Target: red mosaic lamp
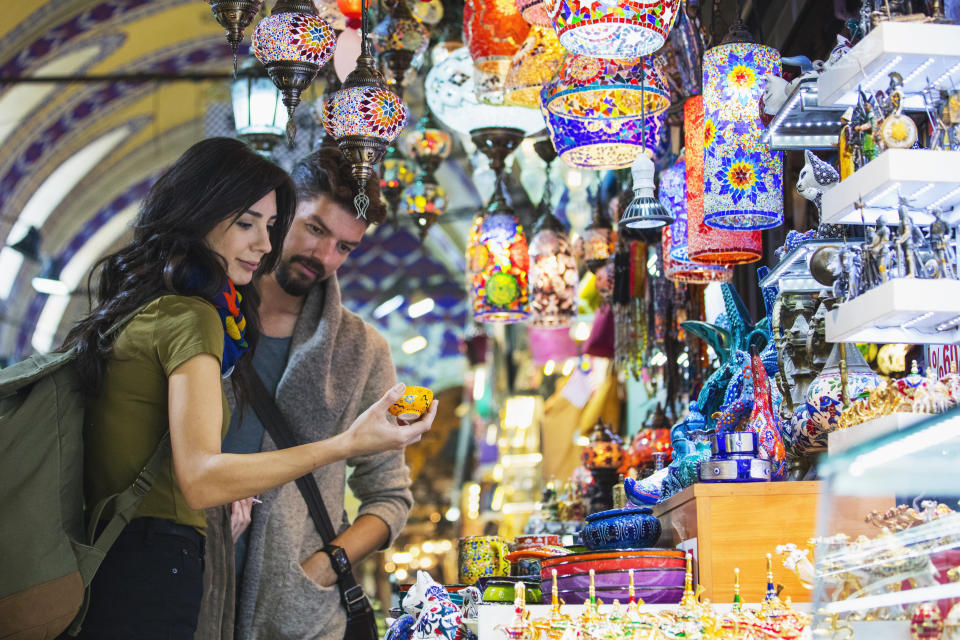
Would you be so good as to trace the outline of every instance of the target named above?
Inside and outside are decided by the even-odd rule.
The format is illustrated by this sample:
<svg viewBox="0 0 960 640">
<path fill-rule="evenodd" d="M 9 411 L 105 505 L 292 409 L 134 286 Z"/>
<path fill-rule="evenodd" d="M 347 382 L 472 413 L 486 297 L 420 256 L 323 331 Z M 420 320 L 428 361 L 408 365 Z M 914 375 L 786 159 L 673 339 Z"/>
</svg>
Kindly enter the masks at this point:
<svg viewBox="0 0 960 640">
<path fill-rule="evenodd" d="M 255 29 L 252 43 L 254 52 L 283 96 L 283 102 L 288 111 L 287 136 L 292 146 L 296 133 L 293 114 L 300 102 L 302 92 L 306 90 L 315 78 L 319 70 L 333 56 L 336 40 L 335 34 L 329 25 L 320 18 L 311 0 L 278 0 L 271 15 L 260 21 Z"/>
<path fill-rule="evenodd" d="M 527 38 L 530 26 L 521 16 L 514 2 L 510 0 L 465 0 L 463 30 L 465 40 L 475 67 L 475 86 L 478 98 L 482 102 L 497 104 L 502 102 L 503 84 L 512 59 Z"/>
<path fill-rule="evenodd" d="M 688 253 L 689 261 L 708 264 L 728 266 L 751 263 L 760 260 L 762 256 L 762 234 L 760 230 L 739 231 L 714 229 L 704 224 L 704 163 L 705 141 L 704 119 L 703 96 L 695 96 L 687 99 L 684 108 L 686 181 Z"/>
</svg>

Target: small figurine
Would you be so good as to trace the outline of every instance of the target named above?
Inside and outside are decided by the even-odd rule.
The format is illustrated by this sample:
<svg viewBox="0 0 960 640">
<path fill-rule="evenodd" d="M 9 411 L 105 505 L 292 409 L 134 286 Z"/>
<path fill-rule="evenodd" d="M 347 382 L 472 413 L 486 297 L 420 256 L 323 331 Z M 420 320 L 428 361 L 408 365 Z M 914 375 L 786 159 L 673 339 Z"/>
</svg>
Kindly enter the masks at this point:
<svg viewBox="0 0 960 640">
<path fill-rule="evenodd" d="M 912 147 L 917 140 L 917 128 L 912 119 L 902 114 L 903 102 L 903 80 L 899 73 L 893 72 L 889 74 L 890 80 L 890 87 L 887 94 L 883 111 L 884 118 L 879 129 L 880 138 L 884 148 L 896 148 L 903 149 Z"/>
<path fill-rule="evenodd" d="M 837 277 L 833 286 L 833 295 L 840 302 L 848 301 L 859 294 L 862 261 L 860 257 L 860 251 L 844 243 L 837 252 L 835 270 Z"/>
<path fill-rule="evenodd" d="M 866 275 L 870 277 L 869 288 L 876 287 L 888 280 L 888 270 L 890 263 L 889 230 L 882 222 L 882 218 L 878 217 L 869 244 L 866 248 L 871 257 L 870 264 L 872 272 Z"/>
<path fill-rule="evenodd" d="M 950 228 L 943 219 L 941 210 L 933 210 L 934 221 L 929 228 L 929 245 L 935 257 L 928 261 L 926 271 L 936 278 L 957 278 L 955 259 L 950 244 Z"/>
<path fill-rule="evenodd" d="M 841 127 L 838 144 L 839 166 L 840 181 L 844 180 L 854 173 L 855 169 L 854 158 L 854 134 L 851 122 L 853 115 L 853 108 L 851 107 L 845 110 L 841 117 Z"/>
<path fill-rule="evenodd" d="M 898 198 L 898 212 L 900 221 L 895 242 L 897 249 L 899 271 L 901 277 L 920 277 L 919 268 L 920 262 L 916 238 L 917 229 L 914 225 L 907 209 L 907 200 L 901 194 Z"/>
</svg>

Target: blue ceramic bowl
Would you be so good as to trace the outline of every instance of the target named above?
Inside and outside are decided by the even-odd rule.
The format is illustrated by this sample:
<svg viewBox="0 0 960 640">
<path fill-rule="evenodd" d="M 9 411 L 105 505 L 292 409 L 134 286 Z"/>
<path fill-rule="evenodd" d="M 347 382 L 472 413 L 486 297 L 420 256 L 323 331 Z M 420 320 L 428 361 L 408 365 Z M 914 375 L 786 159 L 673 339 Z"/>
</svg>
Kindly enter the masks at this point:
<svg viewBox="0 0 960 640">
<path fill-rule="evenodd" d="M 589 515 L 580 535 L 583 542 L 590 550 L 636 549 L 653 547 L 661 535 L 661 525 L 657 517 L 652 515 L 652 509 L 641 507 L 608 510 Z"/>
</svg>

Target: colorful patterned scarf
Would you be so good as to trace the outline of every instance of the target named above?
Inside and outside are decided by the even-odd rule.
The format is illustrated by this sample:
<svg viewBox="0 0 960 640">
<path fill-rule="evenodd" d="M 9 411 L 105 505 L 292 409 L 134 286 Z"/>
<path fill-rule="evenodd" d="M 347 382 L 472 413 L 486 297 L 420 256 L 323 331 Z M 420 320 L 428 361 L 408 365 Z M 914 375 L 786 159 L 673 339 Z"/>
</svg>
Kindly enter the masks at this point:
<svg viewBox="0 0 960 640">
<path fill-rule="evenodd" d="M 229 376 L 236 362 L 249 347 L 245 337 L 246 322 L 239 308 L 242 297 L 228 277 L 223 287 L 211 301 L 217 310 L 223 323 L 225 335 L 221 372 L 223 377 Z"/>
</svg>

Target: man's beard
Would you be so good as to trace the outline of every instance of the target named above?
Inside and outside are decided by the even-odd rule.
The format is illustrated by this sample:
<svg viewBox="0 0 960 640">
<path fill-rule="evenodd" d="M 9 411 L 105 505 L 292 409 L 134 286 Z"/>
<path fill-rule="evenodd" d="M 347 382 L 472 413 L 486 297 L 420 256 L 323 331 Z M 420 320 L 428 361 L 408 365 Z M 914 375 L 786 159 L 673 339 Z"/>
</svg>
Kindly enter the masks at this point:
<svg viewBox="0 0 960 640">
<path fill-rule="evenodd" d="M 293 296 L 305 296 L 315 284 L 327 278 L 322 263 L 304 256 L 296 256 L 287 261 L 280 261 L 275 271 L 275 277 L 279 285 L 286 294 Z M 295 262 L 299 262 L 318 274 L 315 278 L 311 278 L 297 271 L 294 271 L 291 267 Z"/>
</svg>

